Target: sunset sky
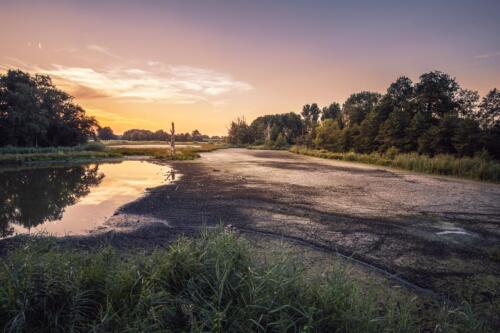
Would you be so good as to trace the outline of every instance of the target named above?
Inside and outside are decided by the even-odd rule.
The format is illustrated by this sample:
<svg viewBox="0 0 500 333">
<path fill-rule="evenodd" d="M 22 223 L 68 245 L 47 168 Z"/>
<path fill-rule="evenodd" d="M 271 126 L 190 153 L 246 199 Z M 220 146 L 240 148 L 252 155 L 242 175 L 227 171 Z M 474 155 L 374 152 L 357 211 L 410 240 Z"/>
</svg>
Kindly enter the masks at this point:
<svg viewBox="0 0 500 333">
<path fill-rule="evenodd" d="M 0 71 L 18 68 L 35 73 L 45 73 L 52 76 L 57 86 L 70 92 L 89 113 L 96 116 L 102 125 L 111 126 L 118 134 L 129 128 L 166 129 L 173 120 L 180 131 L 190 131 L 196 128 L 206 134 L 225 134 L 228 123 L 240 115 L 250 121 L 263 114 L 299 111 L 304 103 L 316 102 L 322 106 L 333 101 L 342 102 L 353 92 L 368 90 L 383 92 L 398 76 L 407 75 L 415 81 L 422 72 L 438 69 L 455 76 L 462 87 L 479 91 L 482 96 L 493 87 L 500 88 L 500 0 L 398 1 L 238 1 L 166 1 L 86 0 L 46 1 L 0 0 Z"/>
</svg>

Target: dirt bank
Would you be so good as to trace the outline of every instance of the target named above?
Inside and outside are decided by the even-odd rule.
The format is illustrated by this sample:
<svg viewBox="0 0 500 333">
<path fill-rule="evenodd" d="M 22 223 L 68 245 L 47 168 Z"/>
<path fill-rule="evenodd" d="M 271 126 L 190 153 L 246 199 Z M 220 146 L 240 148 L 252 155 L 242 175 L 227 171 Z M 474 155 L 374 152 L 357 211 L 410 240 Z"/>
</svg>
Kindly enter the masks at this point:
<svg viewBox="0 0 500 333">
<path fill-rule="evenodd" d="M 240 149 L 227 149 L 204 154 L 200 160 L 174 163 L 175 169 L 184 176 L 176 185 L 157 188 L 147 196 L 122 208 L 121 213 L 144 214 L 167 221 L 171 228 L 188 228 L 221 223 L 230 224 L 244 231 L 257 231 L 337 251 L 397 274 L 421 287 L 430 289 L 457 299 L 467 299 L 481 303 L 500 304 L 500 185 L 418 174 L 358 164 L 312 158 L 279 151 L 256 151 Z"/>
</svg>

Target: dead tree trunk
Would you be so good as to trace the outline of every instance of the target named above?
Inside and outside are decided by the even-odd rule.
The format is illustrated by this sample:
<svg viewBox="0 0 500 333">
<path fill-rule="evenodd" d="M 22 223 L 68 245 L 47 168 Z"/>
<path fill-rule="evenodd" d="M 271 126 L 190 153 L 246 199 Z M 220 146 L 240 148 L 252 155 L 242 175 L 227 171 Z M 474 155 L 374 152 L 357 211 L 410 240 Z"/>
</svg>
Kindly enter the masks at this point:
<svg viewBox="0 0 500 333">
<path fill-rule="evenodd" d="M 171 127 L 171 132 L 170 130 L 171 136 L 170 144 L 171 148 L 172 157 L 174 160 L 176 156 L 175 139 L 175 127 L 174 122 L 172 122 Z"/>
</svg>

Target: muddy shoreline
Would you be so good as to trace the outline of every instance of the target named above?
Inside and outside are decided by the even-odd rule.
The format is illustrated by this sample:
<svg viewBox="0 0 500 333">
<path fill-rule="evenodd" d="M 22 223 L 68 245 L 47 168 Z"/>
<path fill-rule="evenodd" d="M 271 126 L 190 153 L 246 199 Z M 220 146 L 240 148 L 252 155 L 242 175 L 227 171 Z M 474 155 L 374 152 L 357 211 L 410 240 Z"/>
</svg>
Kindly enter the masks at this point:
<svg viewBox="0 0 500 333">
<path fill-rule="evenodd" d="M 347 256 L 403 279 L 416 287 L 456 301 L 464 300 L 488 306 L 492 312 L 500 313 L 500 216 L 500 185 L 418 174 L 379 167 L 312 158 L 281 151 L 256 151 L 240 149 L 228 149 L 202 154 L 202 158 L 192 161 L 167 161 L 182 177 L 174 184 L 156 187 L 143 197 L 120 208 L 111 220 L 109 229 L 99 230 L 87 237 L 67 237 L 61 241 L 79 247 L 91 247 L 102 243 L 125 249 L 166 246 L 180 234 L 192 236 L 201 228 L 224 224 L 253 237 L 259 235 Z"/>
<path fill-rule="evenodd" d="M 475 303 L 489 303 L 496 309 L 500 303 L 500 262 L 496 256 L 500 242 L 500 185 L 431 176 L 377 167 L 305 157 L 279 151 L 255 151 L 232 149 L 204 154 L 200 160 L 173 163 L 175 170 L 184 175 L 177 185 L 157 188 L 147 196 L 121 208 L 120 213 L 133 214 L 144 214 L 167 221 L 171 228 L 199 228 L 203 226 L 230 225 L 243 232 L 265 233 L 289 241 L 297 241 L 352 257 L 398 276 L 422 288 L 458 301 L 466 299 Z"/>
</svg>

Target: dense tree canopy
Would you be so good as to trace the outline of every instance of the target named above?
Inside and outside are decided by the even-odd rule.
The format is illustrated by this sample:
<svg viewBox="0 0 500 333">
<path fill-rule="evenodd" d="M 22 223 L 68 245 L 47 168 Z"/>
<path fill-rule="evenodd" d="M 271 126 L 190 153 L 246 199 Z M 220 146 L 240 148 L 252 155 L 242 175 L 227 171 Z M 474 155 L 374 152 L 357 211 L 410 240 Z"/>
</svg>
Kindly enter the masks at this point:
<svg viewBox="0 0 500 333">
<path fill-rule="evenodd" d="M 102 127 L 98 129 L 97 134 L 98 138 L 102 140 L 114 140 L 118 138 L 117 135 L 114 134 L 113 130 L 109 127 Z"/>
<path fill-rule="evenodd" d="M 308 146 L 343 152 L 352 150 L 363 153 L 392 151 L 407 152 L 417 152 L 428 155 L 443 154 L 451 154 L 459 156 L 471 156 L 478 153 L 490 155 L 500 159 L 500 91 L 492 89 L 481 101 L 477 92 L 461 88 L 454 77 L 438 71 L 421 74 L 418 82 L 414 83 L 407 77 L 400 77 L 389 86 L 385 94 L 365 91 L 353 94 L 341 105 L 335 102 L 321 109 L 314 103 L 304 105 L 299 115 L 294 113 L 260 116 L 250 126 L 233 121 L 228 141 L 241 143 L 272 144 L 281 136 L 290 144 L 304 144 Z M 245 140 L 233 138 L 233 135 L 245 135 Z M 246 125 L 245 130 L 239 130 L 239 125 Z"/>
<path fill-rule="evenodd" d="M 95 137 L 98 124 L 94 118 L 87 116 L 82 108 L 73 102 L 73 97 L 55 87 L 49 76 L 39 75 L 33 76 L 19 70 L 10 70 L 4 74 L 0 74 L 0 146 L 71 146 L 85 143 L 88 137 Z"/>
</svg>

